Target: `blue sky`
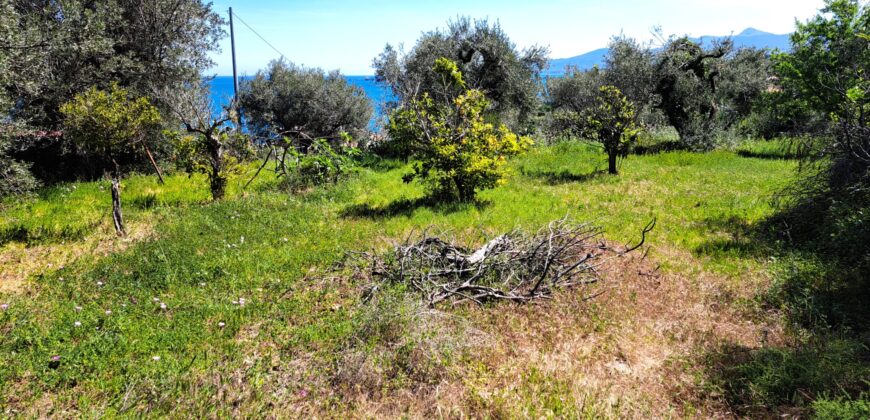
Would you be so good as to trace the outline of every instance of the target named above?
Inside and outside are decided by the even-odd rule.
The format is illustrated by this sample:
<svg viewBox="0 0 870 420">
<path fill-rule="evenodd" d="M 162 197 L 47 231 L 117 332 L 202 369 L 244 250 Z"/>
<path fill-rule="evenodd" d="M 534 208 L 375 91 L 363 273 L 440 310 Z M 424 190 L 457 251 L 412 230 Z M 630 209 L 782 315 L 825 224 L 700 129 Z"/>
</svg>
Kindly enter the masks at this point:
<svg viewBox="0 0 870 420">
<path fill-rule="evenodd" d="M 400 0 L 218 0 L 212 6 L 225 16 L 228 6 L 294 63 L 331 70 L 336 68 L 349 75 L 372 75 L 371 60 L 389 43 L 411 47 L 422 32 L 445 26 L 447 21 L 460 15 L 498 20 L 511 39 L 520 47 L 536 44 L 549 46 L 553 59 L 574 56 L 605 46 L 612 35 L 621 33 L 643 40 L 651 39 L 651 28 L 660 25 L 666 34 L 711 35 L 727 35 L 751 27 L 774 33 L 787 33 L 793 30 L 795 19 L 803 21 L 813 16 L 823 4 L 823 0 L 733 0 L 729 1 L 673 0 L 611 0 L 607 1 L 565 0 L 520 1 L 512 0 L 436 0 L 422 1 Z M 237 59 L 241 74 L 252 74 L 280 56 L 237 20 L 236 27 Z M 213 56 L 217 65 L 209 73 L 221 75 L 232 74 L 229 38 L 222 43 L 222 52 Z"/>
</svg>

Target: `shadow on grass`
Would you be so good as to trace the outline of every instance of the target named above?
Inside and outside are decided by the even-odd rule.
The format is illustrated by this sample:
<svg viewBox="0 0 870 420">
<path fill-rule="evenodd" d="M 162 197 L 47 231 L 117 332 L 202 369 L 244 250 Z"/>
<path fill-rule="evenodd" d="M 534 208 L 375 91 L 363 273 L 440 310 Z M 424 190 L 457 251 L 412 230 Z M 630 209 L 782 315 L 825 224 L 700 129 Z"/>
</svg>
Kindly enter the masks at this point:
<svg viewBox="0 0 870 420">
<path fill-rule="evenodd" d="M 98 222 L 88 225 L 76 226 L 48 227 L 42 226 L 32 227 L 20 225 L 13 225 L 0 228 L 0 246 L 13 242 L 17 242 L 25 244 L 29 246 L 33 245 L 57 243 L 67 241 L 82 240 L 88 233 L 93 231 L 99 223 Z"/>
<path fill-rule="evenodd" d="M 691 149 L 682 142 L 678 141 L 665 141 L 649 145 L 637 145 L 632 148 L 631 153 L 637 155 L 648 155 L 676 151 L 686 151 Z"/>
<path fill-rule="evenodd" d="M 346 218 L 367 218 L 376 220 L 401 216 L 410 216 L 418 209 L 425 208 L 439 213 L 446 214 L 457 212 L 473 207 L 481 210 L 491 205 L 490 201 L 460 202 L 446 203 L 427 196 L 413 199 L 403 198 L 392 202 L 384 206 L 373 206 L 367 203 L 351 205 L 341 211 L 340 216 Z"/>
<path fill-rule="evenodd" d="M 568 170 L 555 171 L 549 170 L 537 170 L 522 168 L 521 166 L 520 171 L 522 175 L 529 178 L 540 179 L 551 185 L 556 185 L 575 182 L 584 182 L 607 175 L 608 174 L 606 170 L 595 170 L 595 171 L 583 174 L 577 174 Z"/>
<path fill-rule="evenodd" d="M 360 161 L 360 166 L 370 169 L 376 172 L 386 172 L 401 168 L 406 165 L 406 161 L 396 158 L 386 158 L 374 155 L 365 155 Z"/>
<path fill-rule="evenodd" d="M 708 218 L 704 220 L 704 226 L 710 231 L 724 235 L 724 237 L 709 240 L 696 247 L 693 251 L 696 255 L 717 258 L 731 258 L 735 257 L 750 258 L 757 258 L 774 254 L 778 250 L 771 248 L 770 239 L 767 235 L 761 237 L 755 227 L 751 226 L 742 218 L 735 216 L 719 218 Z"/>
<path fill-rule="evenodd" d="M 208 203 L 209 199 L 199 200 L 186 200 L 181 198 L 169 199 L 169 200 L 160 197 L 155 193 L 146 193 L 148 194 L 132 196 L 123 205 L 142 210 L 147 210 L 159 207 L 180 207 L 191 204 L 199 204 Z"/>
<path fill-rule="evenodd" d="M 787 151 L 756 151 L 741 149 L 743 150 L 737 150 L 737 155 L 746 158 L 752 158 L 770 160 L 794 160 L 802 158 L 799 154 Z"/>
<path fill-rule="evenodd" d="M 750 348 L 728 345 L 709 351 L 703 357 L 708 381 L 740 416 L 761 417 L 776 415 L 800 416 L 824 412 L 843 413 L 846 418 L 868 418 L 870 414 L 870 349 L 870 247 L 867 240 L 870 235 L 870 217 L 864 204 L 836 208 L 824 199 L 793 206 L 756 225 L 750 225 L 741 219 L 733 217 L 706 220 L 709 230 L 725 234 L 724 238 L 708 241 L 695 249 L 695 253 L 716 258 L 770 258 L 773 280 L 769 289 L 759 291 L 756 299 L 758 312 L 775 312 L 781 314 L 790 338 L 797 344 L 773 347 Z"/>
<path fill-rule="evenodd" d="M 712 391 L 721 394 L 737 415 L 755 418 L 769 418 L 777 416 L 802 417 L 811 413 L 820 402 L 837 405 L 848 410 L 850 400 L 863 399 L 868 387 L 867 379 L 870 375 L 870 365 L 866 362 L 870 354 L 863 344 L 851 338 L 838 336 L 828 336 L 812 343 L 793 347 L 771 347 L 751 348 L 728 344 L 706 353 L 704 363 L 708 368 L 708 384 Z M 870 412 L 856 412 L 844 418 L 865 418 Z"/>
</svg>

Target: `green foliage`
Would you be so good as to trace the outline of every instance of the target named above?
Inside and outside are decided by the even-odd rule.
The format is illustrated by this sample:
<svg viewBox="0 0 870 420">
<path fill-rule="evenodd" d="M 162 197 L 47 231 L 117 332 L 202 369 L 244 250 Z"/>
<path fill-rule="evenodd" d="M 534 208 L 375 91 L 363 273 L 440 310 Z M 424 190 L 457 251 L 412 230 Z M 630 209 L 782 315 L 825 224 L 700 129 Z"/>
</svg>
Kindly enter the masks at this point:
<svg viewBox="0 0 870 420">
<path fill-rule="evenodd" d="M 604 82 L 603 72 L 596 67 L 590 70 L 584 71 L 575 68 L 571 69 L 562 78 L 553 78 L 548 80 L 548 90 L 549 94 L 548 103 L 553 110 L 566 110 L 579 114 L 595 105 L 596 98 Z M 565 128 L 556 126 L 557 131 L 561 131 Z"/>
<path fill-rule="evenodd" d="M 462 73 L 468 88 L 483 91 L 492 102 L 492 111 L 504 123 L 513 129 L 531 130 L 528 123 L 539 105 L 540 74 L 547 64 L 547 48 L 535 46 L 519 51 L 498 23 L 492 24 L 485 20 L 474 20 L 463 17 L 448 23 L 447 28 L 424 33 L 407 55 L 390 45 L 373 62 L 378 81 L 389 85 L 398 100 L 398 105 L 405 105 L 425 92 L 436 101 L 441 102 L 453 99 L 453 94 L 443 91 L 442 75 L 435 69 L 436 61 L 444 57 L 456 63 L 458 70 Z"/>
<path fill-rule="evenodd" d="M 214 169 L 212 158 L 213 158 L 211 147 L 201 134 L 183 134 L 178 132 L 170 131 L 165 133 L 173 145 L 173 159 L 177 167 L 189 174 L 199 173 L 210 176 Z M 218 176 L 224 178 L 242 173 L 245 162 L 250 160 L 253 155 L 253 151 L 249 137 L 235 131 L 218 131 L 218 140 L 224 147 L 221 155 L 222 163 L 219 167 Z"/>
<path fill-rule="evenodd" d="M 240 97 L 241 105 L 254 131 L 266 137 L 291 137 L 296 144 L 297 149 L 303 152 L 316 139 L 327 139 L 336 144 L 341 140 L 341 133 L 348 133 L 357 138 L 364 137 L 373 111 L 371 103 L 361 88 L 350 84 L 337 71 L 326 74 L 320 69 L 303 68 L 283 61 L 273 61 L 266 70 L 258 71 L 254 77 L 243 82 Z"/>
<path fill-rule="evenodd" d="M 726 352 L 718 379 L 733 406 L 741 407 L 740 413 L 764 412 L 769 407 L 789 405 L 807 409 L 817 399 L 824 401 L 826 395 L 832 392 L 838 395 L 847 395 L 867 388 L 866 379 L 870 373 L 870 367 L 862 361 L 869 355 L 866 348 L 860 341 L 827 336 L 824 341 L 817 344 L 810 344 L 797 349 L 770 347 L 740 354 L 740 349 Z M 822 402 L 817 406 L 823 409 L 832 405 Z M 856 406 L 852 409 L 859 413 L 860 406 Z"/>
<path fill-rule="evenodd" d="M 867 94 L 870 84 L 868 65 L 870 61 L 870 40 L 867 36 L 870 31 L 870 11 L 857 0 L 827 0 L 820 14 L 805 23 L 798 23 L 792 38 L 792 52 L 774 55 L 775 67 L 783 89 L 794 97 L 806 101 L 805 106 L 838 120 L 852 120 L 870 112 L 868 105 L 870 98 Z"/>
<path fill-rule="evenodd" d="M 394 111 L 390 117 L 389 133 L 394 141 L 405 144 L 419 162 L 414 163 L 414 172 L 405 177 L 406 182 L 420 178 L 436 196 L 472 202 L 478 190 L 494 187 L 504 181 L 507 158 L 521 153 L 531 145 L 531 139 L 519 136 L 512 132 L 505 125 L 486 122 L 485 114 L 491 104 L 482 91 L 474 89 L 466 90 L 464 79 L 456 64 L 447 58 L 436 59 L 435 69 L 442 78 L 442 92 L 451 92 L 453 96 L 451 100 L 440 101 L 426 93 Z"/>
<path fill-rule="evenodd" d="M 817 16 L 799 25 L 792 37 L 793 48 L 790 54 L 779 54 L 774 58 L 783 94 L 793 106 L 824 118 L 824 126 L 805 143 L 801 178 L 787 192 L 781 204 L 784 211 L 770 222 L 776 231 L 795 248 L 825 262 L 822 276 L 814 275 L 813 270 L 799 269 L 782 279 L 784 299 L 792 309 L 805 307 L 809 311 L 796 311 L 794 318 L 799 322 L 807 318 L 803 314 L 822 313 L 828 320 L 827 325 L 813 326 L 817 330 L 848 328 L 863 333 L 870 325 L 870 314 L 865 303 L 870 296 L 870 245 L 866 239 L 870 233 L 870 124 L 867 118 L 870 104 L 864 94 L 870 78 L 870 42 L 864 34 L 870 33 L 870 10 L 855 0 L 829 0 Z"/>
<path fill-rule="evenodd" d="M 109 161 L 114 160 L 118 155 L 129 151 L 138 146 L 147 147 L 147 143 L 152 142 L 157 135 L 161 120 L 158 110 L 145 97 L 132 97 L 129 91 L 113 83 L 108 91 L 93 88 L 77 96 L 72 100 L 64 104 L 60 109 L 65 118 L 64 122 L 67 133 L 76 145 L 87 153 Z"/>
<path fill-rule="evenodd" d="M 557 109 L 555 116 L 557 125 L 569 133 L 601 142 L 609 158 L 608 169 L 611 174 L 617 174 L 617 157 L 623 157 L 627 155 L 631 145 L 635 140 L 640 131 L 635 121 L 634 105 L 613 85 L 600 87 L 592 105 L 579 112 L 569 109 Z"/>
<path fill-rule="evenodd" d="M 638 113 L 638 120 L 647 127 L 662 126 L 667 124 L 661 112 L 656 108 L 657 100 L 654 96 L 654 90 L 656 83 L 656 73 L 653 64 L 656 55 L 649 46 L 640 44 L 634 39 L 623 36 L 612 38 L 608 48 L 608 52 L 604 59 L 604 70 L 602 74 L 602 84 L 616 87 L 631 101 Z"/>
<path fill-rule="evenodd" d="M 321 139 L 313 142 L 305 153 L 300 152 L 292 148 L 288 150 L 296 164 L 282 182 L 290 188 L 295 190 L 338 182 L 343 177 L 355 168 L 354 157 L 358 156 L 358 150 L 351 148 L 339 152 L 332 148 L 326 140 Z"/>
<path fill-rule="evenodd" d="M 813 418 L 821 420 L 857 420 L 870 418 L 870 395 L 866 394 L 862 394 L 858 399 L 851 399 L 842 397 L 834 399 L 821 399 L 814 401 L 812 405 L 813 413 Z"/>
<path fill-rule="evenodd" d="M 212 64 L 211 55 L 218 47 L 218 41 L 224 36 L 223 21 L 209 3 L 198 0 L 157 0 L 145 2 L 132 0 L 86 1 L 61 0 L 57 1 L 0 1 L 0 82 L 0 114 L 14 122 L 27 125 L 34 131 L 56 131 L 62 128 L 64 117 L 59 108 L 73 97 L 94 87 L 107 90 L 116 82 L 136 96 L 150 96 L 162 87 L 196 83 Z M 50 183 L 100 175 L 92 159 L 84 156 L 62 137 L 20 136 L 15 139 L 16 157 L 41 180 Z M 147 165 L 148 161 L 143 154 L 119 157 L 121 164 Z M 155 159 L 165 158 L 165 148 L 154 148 Z M 153 102 L 164 113 L 164 103 Z"/>
<path fill-rule="evenodd" d="M 213 64 L 209 54 L 218 49 L 218 41 L 224 36 L 223 21 L 210 5 L 199 0 L 159 0 L 144 2 L 129 0 L 86 2 L 64 0 L 45 2 L 4 2 L 11 10 L 4 10 L 3 17 L 9 17 L 6 31 L 0 29 L 0 44 L 16 46 L 8 51 L 16 56 L 10 68 L 12 72 L 9 83 L 2 86 L 19 105 L 14 114 L 43 129 L 57 129 L 62 121 L 60 107 L 70 96 L 82 93 L 92 87 L 108 88 L 111 83 L 117 82 L 137 95 L 146 95 L 163 86 L 198 82 L 201 73 Z"/>
<path fill-rule="evenodd" d="M 17 127 L 13 124 L 0 123 L 0 198 L 10 195 L 26 193 L 32 191 L 38 187 L 39 183 L 29 171 L 29 165 L 25 163 L 13 158 L 13 154 L 14 148 L 12 138 Z"/>
</svg>

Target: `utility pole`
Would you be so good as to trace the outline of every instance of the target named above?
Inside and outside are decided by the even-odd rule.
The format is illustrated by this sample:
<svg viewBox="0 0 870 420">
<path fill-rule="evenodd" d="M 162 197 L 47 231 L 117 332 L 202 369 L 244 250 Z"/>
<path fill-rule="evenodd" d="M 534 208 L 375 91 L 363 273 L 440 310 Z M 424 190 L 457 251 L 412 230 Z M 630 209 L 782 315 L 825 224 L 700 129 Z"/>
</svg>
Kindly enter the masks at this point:
<svg viewBox="0 0 870 420">
<path fill-rule="evenodd" d="M 237 73 L 236 54 L 234 33 L 233 16 L 232 7 L 229 7 L 229 18 L 231 42 L 232 61 L 233 71 L 234 95 L 234 103 L 238 116 L 238 121 L 237 123 L 240 129 L 242 120 L 241 109 L 239 103 L 239 85 Z"/>
</svg>

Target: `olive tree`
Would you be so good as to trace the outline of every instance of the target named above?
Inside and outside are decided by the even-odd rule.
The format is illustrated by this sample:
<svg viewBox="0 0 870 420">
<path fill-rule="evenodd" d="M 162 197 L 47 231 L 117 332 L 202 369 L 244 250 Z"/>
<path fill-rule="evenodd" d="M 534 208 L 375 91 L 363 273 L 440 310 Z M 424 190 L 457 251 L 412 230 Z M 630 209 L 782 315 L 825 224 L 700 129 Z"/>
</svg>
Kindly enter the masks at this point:
<svg viewBox="0 0 870 420">
<path fill-rule="evenodd" d="M 654 54 L 650 46 L 641 44 L 634 39 L 622 36 L 612 38 L 608 48 L 608 52 L 604 59 L 604 67 L 602 73 L 602 84 L 616 87 L 628 100 L 632 102 L 637 110 L 643 110 L 645 114 L 649 113 L 654 105 L 655 70 L 653 66 Z"/>
<path fill-rule="evenodd" d="M 328 139 L 334 143 L 342 139 L 342 132 L 357 138 L 364 136 L 373 113 L 372 104 L 361 87 L 351 85 L 338 71 L 327 73 L 320 69 L 300 67 L 282 60 L 272 62 L 267 69 L 258 71 L 254 77 L 244 81 L 241 87 L 240 103 L 251 129 L 260 136 L 268 138 L 290 137 L 298 151 L 305 152 L 315 139 Z"/>
<path fill-rule="evenodd" d="M 441 97 L 435 97 L 425 92 L 393 111 L 390 117 L 389 132 L 394 141 L 403 143 L 417 161 L 413 167 L 413 172 L 404 178 L 405 183 L 417 178 L 426 183 L 432 193 L 441 198 L 468 201 L 475 200 L 477 190 L 493 187 L 504 181 L 506 159 L 522 152 L 531 144 L 531 139 L 514 134 L 506 125 L 489 122 L 485 119 L 485 113 L 490 104 L 482 91 L 468 88 L 463 76 L 456 63 L 446 58 L 439 58 L 432 69 L 441 79 Z"/>
<path fill-rule="evenodd" d="M 64 117 L 59 107 L 71 98 L 92 88 L 108 89 L 115 82 L 135 95 L 149 96 L 153 91 L 169 85 L 198 82 L 203 74 L 213 65 L 212 57 L 224 35 L 224 22 L 209 3 L 203 0 L 122 0 L 100 1 L 50 0 L 0 0 L 0 76 L 0 96 L 6 96 L 12 105 L 3 109 L 3 115 L 36 131 L 57 131 L 63 126 Z M 73 179 L 80 175 L 90 175 L 71 145 L 61 137 L 46 139 L 24 136 L 16 139 L 16 158 L 32 167 L 33 174 L 47 181 Z M 167 111 L 162 103 L 155 100 L 154 104 L 160 111 Z M 11 58 L 2 64 L 4 54 Z M 152 150 L 157 154 L 165 150 Z"/>
<path fill-rule="evenodd" d="M 120 188 L 121 168 L 117 161 L 118 156 L 140 146 L 149 156 L 150 152 L 148 144 L 156 139 L 161 120 L 158 110 L 145 97 L 134 97 L 125 89 L 113 84 L 109 90 L 90 89 L 63 105 L 60 110 L 65 117 L 65 130 L 76 145 L 87 154 L 100 160 L 105 172 L 111 173 L 111 188 L 113 208 L 113 221 L 118 235 L 126 235 L 121 208 Z M 152 159 L 155 168 L 162 181 L 159 168 Z"/>
<path fill-rule="evenodd" d="M 657 108 L 661 110 L 669 123 L 678 133 L 682 142 L 688 147 L 702 150 L 711 149 L 714 145 L 713 135 L 717 129 L 717 119 L 720 108 L 717 98 L 717 88 L 725 56 L 732 50 L 732 44 L 729 39 L 706 48 L 684 37 L 670 39 L 656 54 L 654 61 L 654 92 L 658 97 Z"/>
<path fill-rule="evenodd" d="M 436 59 L 447 58 L 456 63 L 468 87 L 483 92 L 491 103 L 491 112 L 498 116 L 502 122 L 516 129 L 526 124 L 538 106 L 538 95 L 540 91 L 540 74 L 547 64 L 548 49 L 538 46 L 533 46 L 523 50 L 518 49 L 498 23 L 491 24 L 486 20 L 471 20 L 465 16 L 448 23 L 446 29 L 439 29 L 423 34 L 411 50 L 406 53 L 388 44 L 373 63 L 378 81 L 389 86 L 400 104 L 406 104 L 424 92 L 438 102 L 450 97 L 450 92 L 445 92 L 440 75 L 434 70 Z"/>
<path fill-rule="evenodd" d="M 561 109 L 566 109 L 575 112 L 581 112 L 593 106 L 600 89 L 604 83 L 602 72 L 596 67 L 589 70 L 582 70 L 575 68 L 571 68 L 563 77 L 548 79 L 548 103 L 554 110 Z"/>
<path fill-rule="evenodd" d="M 578 111 L 570 107 L 557 108 L 555 116 L 556 123 L 564 130 L 571 134 L 588 138 L 601 143 L 608 158 L 608 172 L 613 175 L 618 174 L 618 158 L 626 156 L 639 131 L 636 121 L 635 109 L 632 103 L 614 86 L 601 86 L 595 96 L 591 105 Z"/>
</svg>

